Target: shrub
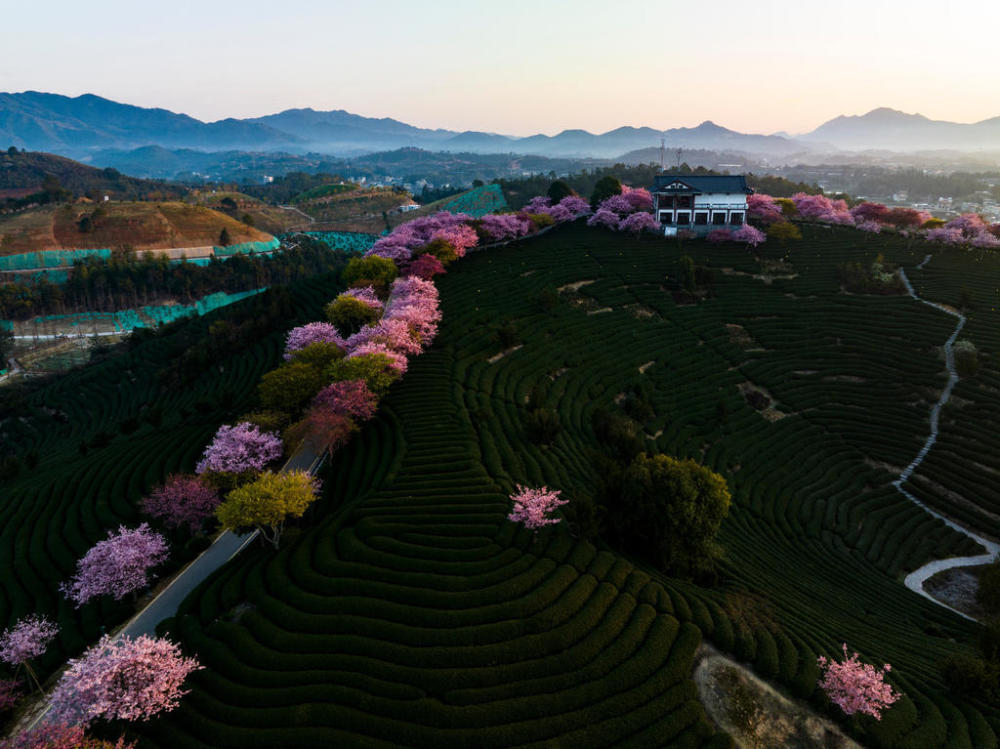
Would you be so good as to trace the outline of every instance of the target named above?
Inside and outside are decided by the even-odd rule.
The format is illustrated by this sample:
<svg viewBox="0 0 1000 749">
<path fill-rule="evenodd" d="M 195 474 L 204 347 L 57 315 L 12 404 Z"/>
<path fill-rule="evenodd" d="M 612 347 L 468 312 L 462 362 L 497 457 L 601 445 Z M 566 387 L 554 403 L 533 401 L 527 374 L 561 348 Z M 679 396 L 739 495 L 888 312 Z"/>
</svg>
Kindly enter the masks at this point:
<svg viewBox="0 0 1000 749">
<path fill-rule="evenodd" d="M 972 378 L 979 370 L 978 351 L 973 342 L 967 339 L 963 339 L 955 342 L 953 349 L 955 367 L 959 376 L 963 378 Z"/>
<path fill-rule="evenodd" d="M 330 366 L 327 372 L 329 379 L 333 381 L 358 380 L 363 380 L 371 392 L 379 396 L 385 393 L 394 381 L 399 379 L 400 373 L 388 355 L 376 353 L 370 353 L 351 357 L 336 362 Z"/>
<path fill-rule="evenodd" d="M 265 410 L 286 412 L 292 414 L 298 413 L 305 405 L 323 386 L 326 380 L 322 369 L 301 361 L 293 361 L 265 374 L 258 385 L 258 392 L 261 404 Z"/>
<path fill-rule="evenodd" d="M 365 325 L 375 322 L 380 318 L 382 313 L 381 308 L 374 307 L 357 298 L 346 295 L 341 295 L 327 305 L 324 311 L 328 320 L 335 326 L 349 335 L 356 332 Z"/>
<path fill-rule="evenodd" d="M 341 277 L 344 284 L 351 287 L 357 287 L 372 286 L 382 293 L 386 292 L 398 273 L 397 265 L 391 260 L 373 255 L 372 256 L 352 258 L 344 269 Z"/>
<path fill-rule="evenodd" d="M 781 221 L 771 225 L 768 229 L 767 234 L 769 239 L 777 241 L 779 245 L 784 246 L 790 241 L 801 240 L 802 236 L 801 230 L 797 226 L 790 222 L 786 221 Z"/>
</svg>

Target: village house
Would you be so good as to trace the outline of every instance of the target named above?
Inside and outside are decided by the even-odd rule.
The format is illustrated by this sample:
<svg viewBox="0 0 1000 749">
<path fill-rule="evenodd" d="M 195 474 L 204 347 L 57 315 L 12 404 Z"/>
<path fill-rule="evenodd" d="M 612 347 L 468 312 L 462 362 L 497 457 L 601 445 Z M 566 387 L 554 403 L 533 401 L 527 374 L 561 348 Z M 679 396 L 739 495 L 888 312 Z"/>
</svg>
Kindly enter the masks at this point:
<svg viewBox="0 0 1000 749">
<path fill-rule="evenodd" d="M 702 235 L 719 228 L 738 228 L 746 222 L 747 196 L 753 192 L 747 185 L 744 176 L 666 175 L 656 176 L 651 191 L 654 203 L 654 214 L 668 236 L 682 229 Z"/>
</svg>

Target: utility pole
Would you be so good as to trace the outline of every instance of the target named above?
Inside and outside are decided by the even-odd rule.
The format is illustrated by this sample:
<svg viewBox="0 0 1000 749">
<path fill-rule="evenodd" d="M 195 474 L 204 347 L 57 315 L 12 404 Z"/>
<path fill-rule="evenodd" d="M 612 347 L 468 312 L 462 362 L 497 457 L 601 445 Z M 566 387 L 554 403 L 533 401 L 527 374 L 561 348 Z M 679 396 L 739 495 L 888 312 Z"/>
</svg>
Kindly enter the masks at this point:
<svg viewBox="0 0 1000 749">
<path fill-rule="evenodd" d="M 681 164 L 682 149 L 677 147 L 676 151 L 677 167 L 679 168 Z"/>
<path fill-rule="evenodd" d="M 665 139 L 661 137 L 660 142 L 660 147 L 659 151 L 660 161 L 660 172 L 664 171 L 665 159 Z"/>
</svg>

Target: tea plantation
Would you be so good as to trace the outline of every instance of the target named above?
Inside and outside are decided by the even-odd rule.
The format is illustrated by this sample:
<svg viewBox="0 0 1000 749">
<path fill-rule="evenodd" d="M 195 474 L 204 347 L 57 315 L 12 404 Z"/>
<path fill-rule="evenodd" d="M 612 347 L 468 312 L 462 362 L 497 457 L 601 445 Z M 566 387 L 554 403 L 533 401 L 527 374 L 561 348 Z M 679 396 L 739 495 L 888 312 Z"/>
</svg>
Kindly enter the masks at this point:
<svg viewBox="0 0 1000 749">
<path fill-rule="evenodd" d="M 816 228 L 786 250 L 763 247 L 763 264 L 740 247 L 623 236 L 574 224 L 519 243 L 471 254 L 439 280 L 445 321 L 431 351 L 416 359 L 372 421 L 329 466 L 323 498 L 275 554 L 255 548 L 219 571 L 189 598 L 168 628 L 205 665 L 179 709 L 138 729 L 145 743 L 161 747 L 460 746 L 728 746 L 706 721 L 690 677 L 693 653 L 702 638 L 752 664 L 758 673 L 826 710 L 816 688 L 818 654 L 836 654 L 844 641 L 874 663 L 892 662 L 892 682 L 905 695 L 879 722 L 858 720 L 851 729 L 865 744 L 881 747 L 996 747 L 1000 711 L 954 698 L 939 679 L 938 662 L 949 653 L 973 650 L 974 627 L 902 586 L 905 573 L 937 557 L 977 552 L 979 547 L 908 502 L 892 487 L 893 469 L 908 465 L 927 437 L 929 408 L 947 379 L 938 349 L 954 328 L 954 320 L 903 295 L 855 295 L 841 291 L 838 264 L 873 260 L 877 251 L 906 266 L 921 295 L 955 304 L 963 286 L 971 286 L 980 306 L 966 331 L 982 352 L 996 352 L 1000 326 L 992 304 L 1000 279 L 1000 261 L 953 252 L 911 271 L 928 250 L 894 239 L 868 238 L 854 231 Z M 591 413 L 600 408 L 617 411 L 628 392 L 646 392 L 653 410 L 643 424 L 649 449 L 699 460 L 727 477 L 735 500 L 720 534 L 723 581 L 712 589 L 672 580 L 617 551 L 576 539 L 566 522 L 533 535 L 504 520 L 513 484 L 549 485 L 577 502 L 592 498 L 596 481 Z M 983 489 L 992 470 L 997 366 L 984 356 L 980 374 L 956 388 L 957 404 L 944 412 L 940 444 L 911 482 L 930 502 L 956 514 L 954 491 L 972 519 L 994 510 L 997 496 Z M 26 500 L 5 527 L 37 527 L 18 546 L 55 547 L 72 529 L 108 523 L 96 513 L 128 515 L 114 500 L 145 474 L 135 469 L 151 442 L 71 477 L 103 499 L 71 514 Z M 537 446 L 527 438 L 528 400 L 537 384 L 560 424 L 552 444 Z M 700 298 L 675 293 L 683 253 L 712 272 L 712 293 Z M 36 552 L 24 576 L 52 577 L 47 554 Z M 190 451 L 197 451 L 210 427 L 191 428 Z"/>
<path fill-rule="evenodd" d="M 279 361 L 289 320 L 315 320 L 326 300 L 338 290 L 337 273 L 285 289 L 270 291 L 197 319 L 176 322 L 157 335 L 145 330 L 130 350 L 65 375 L 33 391 L 21 402 L 9 404 L 0 425 L 0 437 L 28 462 L 16 478 L 0 483 L 0 617 L 3 626 L 36 611 L 57 621 L 62 631 L 38 665 L 44 676 L 125 619 L 132 611 L 131 602 L 106 600 L 76 609 L 58 592 L 58 584 L 71 576 L 79 556 L 118 525 L 139 523 L 138 500 L 170 472 L 191 471 L 201 450 L 220 424 L 251 406 L 260 376 Z M 201 548 L 181 536 L 171 539 L 175 563 L 190 557 Z"/>
</svg>

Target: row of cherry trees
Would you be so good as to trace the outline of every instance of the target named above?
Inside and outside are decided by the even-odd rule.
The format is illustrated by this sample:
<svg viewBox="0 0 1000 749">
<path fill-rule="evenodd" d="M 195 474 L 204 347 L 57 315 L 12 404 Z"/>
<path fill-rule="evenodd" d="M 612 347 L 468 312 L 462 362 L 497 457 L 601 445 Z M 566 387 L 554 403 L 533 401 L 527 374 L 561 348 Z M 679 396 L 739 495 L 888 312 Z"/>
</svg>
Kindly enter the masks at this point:
<svg viewBox="0 0 1000 749">
<path fill-rule="evenodd" d="M 793 218 L 833 225 L 851 226 L 865 232 L 877 234 L 884 230 L 893 230 L 910 237 L 922 237 L 928 241 L 981 248 L 1000 248 L 1000 223 L 990 225 L 975 213 L 963 214 L 947 222 L 933 217 L 928 212 L 902 207 L 890 207 L 876 202 L 862 201 L 849 209 L 845 200 L 834 200 L 822 195 L 810 195 L 798 193 L 789 198 L 776 198 L 762 194 L 751 195 L 748 199 L 748 216 L 763 226 L 773 226 Z"/>
</svg>

